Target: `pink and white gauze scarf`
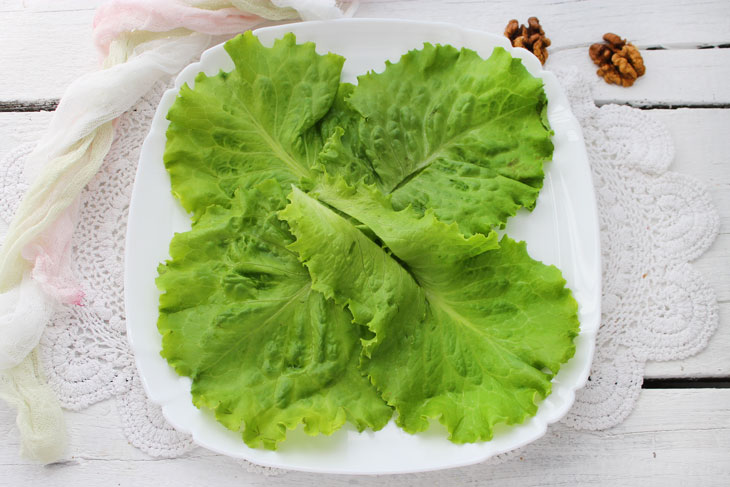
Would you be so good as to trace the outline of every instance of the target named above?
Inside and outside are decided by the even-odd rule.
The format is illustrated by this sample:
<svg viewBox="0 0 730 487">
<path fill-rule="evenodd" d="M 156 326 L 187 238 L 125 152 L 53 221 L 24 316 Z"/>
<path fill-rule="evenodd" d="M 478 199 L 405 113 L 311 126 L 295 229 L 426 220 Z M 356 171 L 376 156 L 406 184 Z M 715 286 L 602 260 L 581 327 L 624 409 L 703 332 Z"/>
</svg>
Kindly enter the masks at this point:
<svg viewBox="0 0 730 487">
<path fill-rule="evenodd" d="M 17 422 L 21 437 L 21 454 L 44 463 L 52 462 L 61 457 L 65 446 L 65 427 L 59 403 L 45 382 L 36 349 L 45 326 L 58 303 L 82 304 L 83 294 L 70 269 L 70 246 L 80 192 L 98 170 L 112 143 L 115 119 L 133 106 L 158 79 L 176 73 L 216 41 L 269 21 L 326 19 L 345 16 L 335 0 L 112 0 L 99 8 L 94 19 L 94 40 L 103 57 L 102 69 L 83 76 L 70 85 L 60 102 L 47 132 L 28 159 L 25 174 L 30 186 L 9 227 L 0 252 L 0 397 L 17 409 Z M 356 3 L 350 2 L 350 11 L 356 9 Z"/>
</svg>

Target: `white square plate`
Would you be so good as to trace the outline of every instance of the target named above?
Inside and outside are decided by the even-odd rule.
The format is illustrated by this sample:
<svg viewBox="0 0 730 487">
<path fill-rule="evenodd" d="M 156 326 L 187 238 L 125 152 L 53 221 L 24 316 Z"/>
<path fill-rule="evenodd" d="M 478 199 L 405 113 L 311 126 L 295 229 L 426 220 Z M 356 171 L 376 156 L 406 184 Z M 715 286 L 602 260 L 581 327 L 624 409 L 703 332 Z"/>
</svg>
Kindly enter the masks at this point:
<svg viewBox="0 0 730 487">
<path fill-rule="evenodd" d="M 554 160 L 546 165 L 545 184 L 533 213 L 522 212 L 510 220 L 505 231 L 514 239 L 527 241 L 530 256 L 560 268 L 579 305 L 580 333 L 576 339 L 577 353 L 553 379 L 553 393 L 539 405 L 537 414 L 522 425 L 497 428 L 493 441 L 461 445 L 449 442 L 444 428 L 435 422 L 427 433 L 407 434 L 391 421 L 382 431 L 360 433 L 346 426 L 331 436 L 308 437 L 299 429 L 290 433 L 277 451 L 248 448 L 237 433 L 231 432 L 215 421 L 212 412 L 198 410 L 192 403 L 189 378 L 179 377 L 160 355 L 161 338 L 156 328 L 159 292 L 155 285 L 158 264 L 169 258 L 168 249 L 173 233 L 189 230 L 191 220 L 171 194 L 170 181 L 163 164 L 168 112 L 182 84 L 194 85 L 194 78 L 201 70 L 211 76 L 234 67 L 222 44 L 205 51 L 200 60 L 180 72 L 174 88 L 164 93 L 142 150 L 132 197 L 126 241 L 125 270 L 125 299 L 128 335 L 144 387 L 151 400 L 161 406 L 166 419 L 179 430 L 191 433 L 198 444 L 217 452 L 269 466 L 306 471 L 346 474 L 381 474 L 425 471 L 473 464 L 531 442 L 544 435 L 547 425 L 563 418 L 573 403 L 575 390 L 583 386 L 589 373 L 600 315 L 601 275 L 598 221 L 592 181 L 581 130 L 554 75 L 543 70 L 538 60 L 525 50 L 512 48 L 506 38 L 447 24 L 384 20 L 351 19 L 334 21 L 299 23 L 260 29 L 254 32 L 267 47 L 288 32 L 294 32 L 298 42 L 315 41 L 318 53 L 335 52 L 345 57 L 342 81 L 356 82 L 356 76 L 370 70 L 383 71 L 385 59 L 395 62 L 410 49 L 421 48 L 425 41 L 473 49 L 486 59 L 498 45 L 523 61 L 532 75 L 543 79 L 548 99 L 548 119 L 554 131 Z"/>
</svg>

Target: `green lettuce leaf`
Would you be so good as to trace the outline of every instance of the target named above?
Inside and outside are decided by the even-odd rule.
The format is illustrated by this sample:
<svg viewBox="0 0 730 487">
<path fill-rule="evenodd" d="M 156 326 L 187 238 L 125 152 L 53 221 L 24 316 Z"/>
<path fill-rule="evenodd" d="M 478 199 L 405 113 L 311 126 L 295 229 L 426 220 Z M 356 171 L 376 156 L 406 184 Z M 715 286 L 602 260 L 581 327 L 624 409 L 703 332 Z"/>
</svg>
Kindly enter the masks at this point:
<svg viewBox="0 0 730 487">
<path fill-rule="evenodd" d="M 357 151 L 365 155 L 374 172 L 373 182 L 377 182 L 382 191 L 393 195 L 393 205 L 398 210 L 410 205 L 421 213 L 432 208 L 437 217 L 446 222 L 457 222 L 464 234 L 487 233 L 494 227 L 503 227 L 507 219 L 521 207 L 533 209 L 543 181 L 543 162 L 551 159 L 553 148 L 546 116 L 547 100 L 540 80 L 530 75 L 519 59 L 513 58 L 502 48 L 496 48 L 486 61 L 469 49 L 458 50 L 451 46 L 425 44 L 423 49 L 410 51 L 396 63 L 387 63 L 384 72 L 367 74 L 358 78 L 358 84 L 346 100 L 361 116 L 358 130 Z"/>
<path fill-rule="evenodd" d="M 316 165 L 313 169 L 316 173 L 315 180 L 320 179 L 326 175 L 342 177 L 348 181 L 354 182 L 361 180 L 371 183 L 376 181 L 377 175 L 366 158 L 358 139 L 357 131 L 361 116 L 350 108 L 346 101 L 355 89 L 354 85 L 347 83 L 342 83 L 338 90 L 332 107 L 319 124 L 321 136 L 325 143 L 323 148 L 318 157 Z"/>
<path fill-rule="evenodd" d="M 362 366 L 386 401 L 398 411 L 397 423 L 410 433 L 428 429 L 430 418 L 438 419 L 448 430 L 452 441 L 459 443 L 491 439 L 495 423 L 515 424 L 536 413 L 538 401 L 550 394 L 552 377 L 575 352 L 573 338 L 578 334 L 577 306 L 558 269 L 529 258 L 525 245 L 504 237 L 495 250 L 496 234 L 463 237 L 455 224 L 447 225 L 437 220 L 430 211 L 420 218 L 413 210 L 393 211 L 388 200 L 372 187 L 349 188 L 342 184 L 319 188 L 316 195 L 368 226 L 384 241 L 392 255 L 359 232 L 351 223 L 314 198 L 295 188 L 288 197 L 290 203 L 278 216 L 288 222 L 297 240 L 288 247 L 297 253 L 312 277 L 313 287 L 350 309 L 357 323 L 368 326 L 375 336 L 365 345 Z"/>
<path fill-rule="evenodd" d="M 158 328 L 163 337 L 163 355 L 179 374 L 191 377 L 194 404 L 214 409 L 217 420 L 233 431 L 243 430 L 243 439 L 249 445 L 275 449 L 277 443 L 285 438 L 287 430 L 303 423 L 305 432 L 311 435 L 332 433 L 348 420 L 360 430 L 365 428 L 380 429 L 388 422 L 393 412 L 357 368 L 360 352 L 361 328 L 353 325 L 350 313 L 312 289 L 310 276 L 287 246 L 293 241 L 286 224 L 278 220 L 275 212 L 284 207 L 286 201 L 278 183 L 270 179 L 244 192 L 236 192 L 229 208 L 211 206 L 194 225 L 191 231 L 175 235 L 170 246 L 171 259 L 160 267 L 157 283 L 161 291 Z"/>
<path fill-rule="evenodd" d="M 494 227 L 501 227 L 520 207 L 533 208 L 543 180 L 543 162 L 551 158 L 552 145 L 545 113 L 547 104 L 540 80 L 531 76 L 520 62 L 498 47 L 486 62 L 471 50 L 426 44 L 422 50 L 409 51 L 397 64 L 388 63 L 385 72 L 361 75 L 357 86 L 338 82 L 344 59 L 333 54 L 317 55 L 312 43 L 297 45 L 292 33 L 277 41 L 272 48 L 264 48 L 254 35 L 247 33 L 225 44 L 237 69 L 229 73 L 221 72 L 215 76 L 197 75 L 194 90 L 185 85 L 168 113 L 169 125 L 164 160 L 171 177 L 173 192 L 196 218 L 209 204 L 227 205 L 235 190 L 241 186 L 241 178 L 275 179 L 285 186 L 321 177 L 321 173 L 344 176 L 351 184 L 359 180 L 377 184 L 383 193 L 392 194 L 396 210 L 411 205 L 421 213 L 430 207 L 443 222 L 457 222 L 464 234 L 487 233 Z"/>
<path fill-rule="evenodd" d="M 180 200 L 184 208 L 198 217 L 207 206 L 215 204 L 227 207 L 244 179 L 253 183 L 273 178 L 286 186 L 310 175 L 310 169 L 324 144 L 316 123 L 329 111 L 337 93 L 344 58 L 333 54 L 317 55 L 313 43 L 297 44 L 293 33 L 275 41 L 273 48 L 265 48 L 253 34 L 247 32 L 226 43 L 225 47 L 235 65 L 235 70 L 211 76 L 201 73 L 196 77 L 194 90 L 184 84 L 167 116 L 170 121 L 164 158 L 165 165 L 170 175 L 174 195 Z"/>
</svg>

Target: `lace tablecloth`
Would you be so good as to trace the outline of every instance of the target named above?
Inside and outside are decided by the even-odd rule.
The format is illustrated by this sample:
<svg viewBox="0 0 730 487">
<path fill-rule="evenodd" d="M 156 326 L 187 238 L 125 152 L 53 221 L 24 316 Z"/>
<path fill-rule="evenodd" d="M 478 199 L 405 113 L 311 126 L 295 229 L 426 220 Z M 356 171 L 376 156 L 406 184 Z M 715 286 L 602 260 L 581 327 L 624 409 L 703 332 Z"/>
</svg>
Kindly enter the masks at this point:
<svg viewBox="0 0 730 487">
<path fill-rule="evenodd" d="M 667 130 L 647 112 L 623 106 L 595 107 L 587 83 L 572 69 L 557 73 L 582 126 L 594 179 L 600 218 L 603 273 L 602 321 L 597 340 L 597 349 L 588 385 L 576 395 L 576 403 L 563 422 L 577 429 L 607 429 L 621 422 L 632 410 L 641 388 L 646 360 L 678 360 L 701 351 L 719 323 L 715 293 L 689 263 L 705 252 L 718 232 L 719 217 L 702 184 L 690 177 L 667 170 L 673 159 L 674 148 Z M 189 436 L 175 431 L 164 419 L 159 408 L 146 399 L 126 338 L 123 293 L 123 254 L 128 208 L 140 149 L 165 86 L 159 83 L 117 123 L 115 142 L 100 171 L 82 194 L 80 217 L 74 236 L 73 261 L 86 295 L 83 305 L 62 307 L 46 330 L 41 345 L 48 381 L 65 408 L 78 411 L 104 399 L 115 398 L 129 443 L 153 456 L 173 458 L 196 447 Z M 25 188 L 22 180 L 23 162 L 32 147 L 25 146 L 15 149 L 0 166 L 0 218 L 9 222 Z"/>
</svg>

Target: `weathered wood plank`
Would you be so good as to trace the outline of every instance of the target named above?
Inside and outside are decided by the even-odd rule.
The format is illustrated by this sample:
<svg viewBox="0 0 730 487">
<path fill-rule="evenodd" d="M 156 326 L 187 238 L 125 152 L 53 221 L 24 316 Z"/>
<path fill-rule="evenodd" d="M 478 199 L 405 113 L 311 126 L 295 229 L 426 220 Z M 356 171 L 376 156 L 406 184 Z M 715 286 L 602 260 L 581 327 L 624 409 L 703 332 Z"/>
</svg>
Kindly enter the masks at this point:
<svg viewBox="0 0 730 487">
<path fill-rule="evenodd" d="M 109 0 L 65 0 L 61 2 L 54 0 L 2 0 L 0 3 L 0 13 L 7 12 L 31 11 L 36 12 L 63 11 L 92 10 Z"/>
<path fill-rule="evenodd" d="M 649 112 L 668 127 L 674 141 L 676 154 L 672 169 L 695 177 L 706 185 L 710 195 L 720 212 L 721 222 L 720 235 L 711 248 L 694 263 L 695 268 L 704 275 L 715 290 L 720 303 L 720 327 L 706 349 L 695 356 L 681 361 L 648 363 L 644 376 L 656 378 L 669 377 L 730 376 L 730 289 L 730 140 L 728 136 L 730 127 L 730 109 L 679 109 L 675 110 L 653 110 Z"/>
<path fill-rule="evenodd" d="M 609 485 L 724 486 L 730 471 L 730 389 L 706 389 L 702 390 L 642 390 L 635 412 L 621 425 L 605 432 L 576 431 L 559 424 L 552 427 L 544 438 L 529 446 L 512 460 L 501 464 L 486 464 L 423 474 L 371 477 L 348 477 L 289 472 L 272 478 L 249 472 L 236 461 L 199 449 L 182 458 L 171 460 L 151 459 L 129 445 L 123 435 L 114 406 L 109 401 L 93 406 L 84 412 L 67 414 L 72 444 L 65 462 L 47 467 L 34 465 L 17 457 L 17 431 L 8 427 L 12 422 L 12 415 L 3 404 L 0 409 L 0 432 L 6 440 L 0 447 L 0 479 L 22 479 L 24 485 L 78 486 L 83 485 L 159 486 L 172 485 L 318 485 L 325 487 L 346 484 L 399 486 L 416 485 L 487 485 L 502 480 L 516 486 Z"/>
<path fill-rule="evenodd" d="M 662 45 L 677 47 L 730 44 L 730 31 L 724 27 L 730 15 L 730 1 L 710 0 L 700 4 L 678 0 L 667 2 L 655 0 L 635 4 L 629 0 L 614 2 L 546 2 L 531 0 L 518 3 L 491 3 L 468 0 L 452 0 L 446 5 L 441 0 L 362 0 L 357 16 L 452 22 L 467 27 L 501 33 L 507 21 L 515 16 L 523 21 L 530 15 L 539 16 L 553 41 L 552 60 L 561 59 L 561 64 L 585 64 L 585 72 L 593 72 L 584 47 L 598 40 L 605 31 L 614 30 L 642 47 Z M 0 102 L 59 98 L 69 83 L 79 76 L 96 68 L 98 55 L 91 43 L 91 22 L 98 0 L 74 0 L 68 3 L 36 0 L 11 0 L 0 5 L 0 29 L 3 47 L 0 57 Z M 720 80 L 728 78 L 730 49 L 700 51 L 690 49 L 679 51 L 658 51 L 646 54 L 649 74 L 631 90 L 605 87 L 605 100 L 655 103 L 730 103 L 727 86 Z M 692 95 L 686 101 L 685 91 Z"/>
<path fill-rule="evenodd" d="M 37 141 L 46 129 L 52 117 L 52 112 L 27 112 L 25 113 L 0 113 L 0 162 L 4 159 L 6 154 L 21 144 L 30 143 Z"/>
<path fill-rule="evenodd" d="M 67 86 L 75 79 L 83 74 L 97 69 L 98 54 L 93 46 L 91 36 L 92 31 L 91 26 L 94 11 L 85 9 L 38 12 L 26 9 L 0 13 L 0 36 L 2 40 L 2 50 L 0 56 L 0 102 L 18 101 L 18 102 L 60 98 Z"/>
<path fill-rule="evenodd" d="M 417 20 L 450 22 L 467 27 L 501 34 L 507 22 L 514 17 L 525 24 L 529 16 L 538 16 L 555 50 L 577 46 L 586 46 L 594 42 L 599 42 L 604 32 L 614 32 L 630 40 L 640 47 L 655 46 L 667 46 L 682 47 L 702 45 L 715 45 L 730 42 L 730 34 L 726 27 L 726 21 L 730 16 L 730 3 L 722 1 L 687 2 L 680 0 L 665 1 L 659 0 L 636 2 L 629 0 L 617 0 L 610 2 L 591 0 L 581 2 L 529 0 L 518 2 L 490 2 L 474 0 L 362 0 L 357 16 L 368 17 L 403 18 Z"/>
<path fill-rule="evenodd" d="M 641 107 L 652 106 L 708 106 L 726 107 L 730 106 L 730 84 L 725 82 L 730 76 L 730 49 L 694 49 L 641 51 L 646 67 L 646 74 L 637 80 L 632 87 L 626 88 L 608 84 L 595 74 L 597 68 L 590 59 L 587 48 L 577 48 L 559 52 L 550 57 L 545 65 L 549 70 L 574 65 L 592 84 L 595 99 L 598 104 L 617 103 Z"/>
</svg>

